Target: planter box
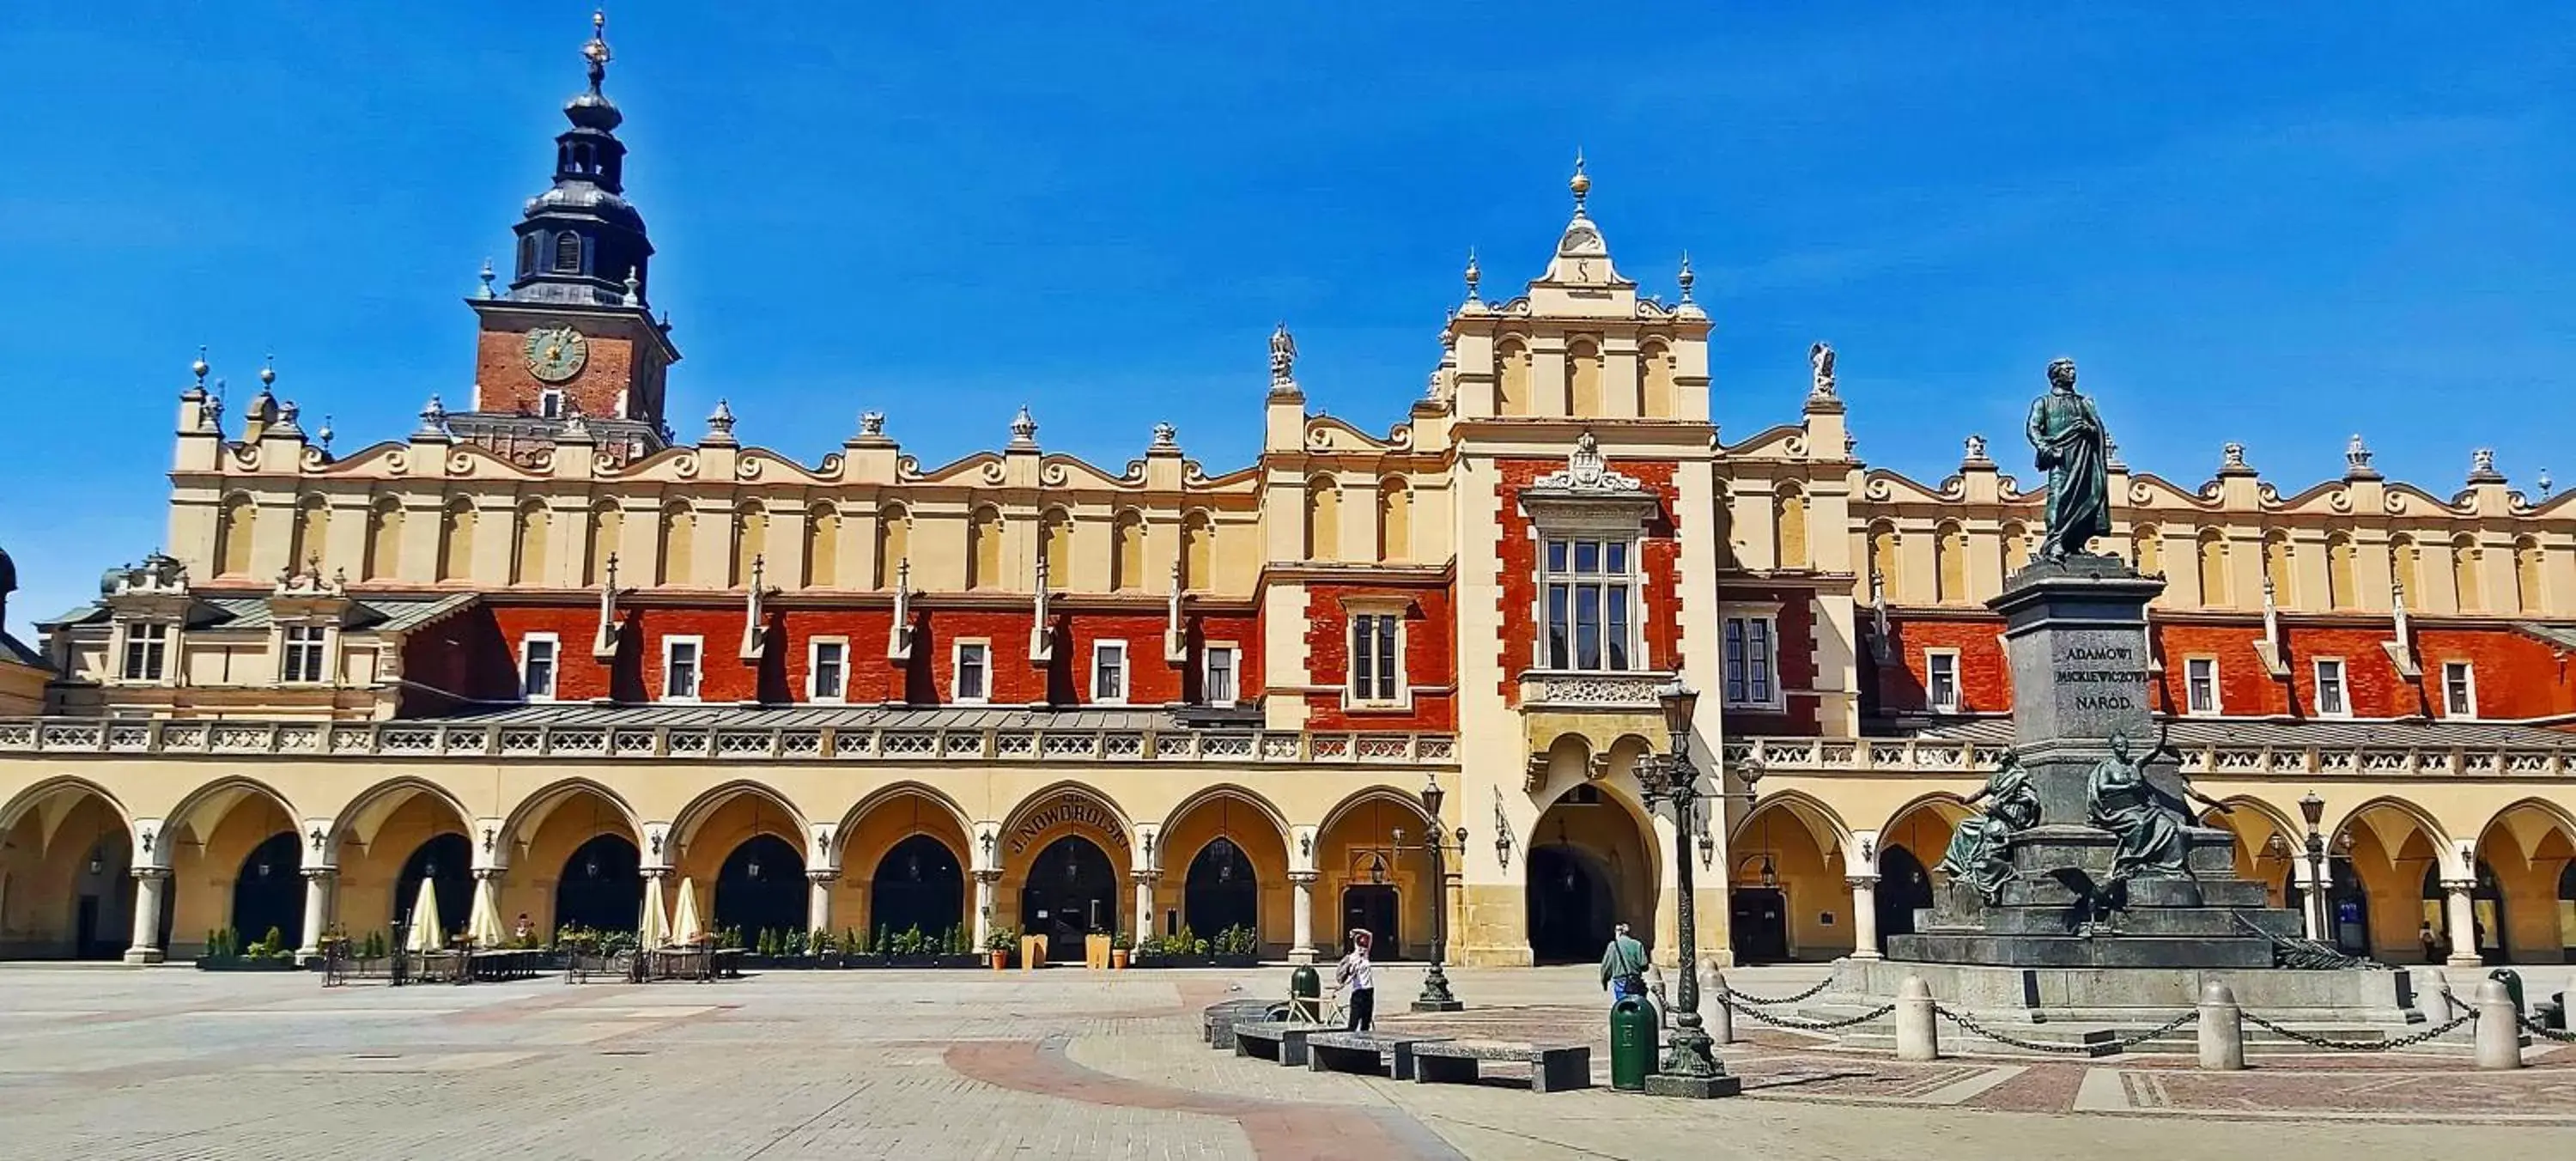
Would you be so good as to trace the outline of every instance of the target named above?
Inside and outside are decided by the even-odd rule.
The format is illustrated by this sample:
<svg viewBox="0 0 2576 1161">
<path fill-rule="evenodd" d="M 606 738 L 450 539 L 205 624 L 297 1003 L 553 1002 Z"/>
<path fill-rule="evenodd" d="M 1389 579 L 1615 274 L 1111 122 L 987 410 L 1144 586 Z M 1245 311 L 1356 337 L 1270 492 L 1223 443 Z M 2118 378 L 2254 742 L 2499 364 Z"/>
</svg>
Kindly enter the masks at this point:
<svg viewBox="0 0 2576 1161">
<path fill-rule="evenodd" d="M 194 966 L 201 971 L 277 972 L 297 971 L 300 967 L 290 958 L 277 959 L 237 957 L 200 957 L 194 961 Z"/>
<path fill-rule="evenodd" d="M 1258 956 L 1239 954 L 1215 954 L 1203 955 L 1162 953 L 1153 956 L 1131 955 L 1131 966 L 1142 968 L 1246 968 L 1259 966 Z"/>
</svg>

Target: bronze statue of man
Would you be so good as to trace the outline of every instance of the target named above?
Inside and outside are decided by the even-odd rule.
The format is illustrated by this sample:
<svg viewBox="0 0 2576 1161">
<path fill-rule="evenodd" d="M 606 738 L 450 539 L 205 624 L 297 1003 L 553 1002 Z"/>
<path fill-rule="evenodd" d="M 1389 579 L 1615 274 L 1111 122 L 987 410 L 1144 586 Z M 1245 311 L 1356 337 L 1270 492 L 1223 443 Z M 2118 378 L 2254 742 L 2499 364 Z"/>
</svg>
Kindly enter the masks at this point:
<svg viewBox="0 0 2576 1161">
<path fill-rule="evenodd" d="M 2031 404 L 2026 433 L 2036 452 L 2036 466 L 2048 473 L 2045 532 L 2039 555 L 2049 562 L 2084 553 L 2091 538 L 2111 534 L 2107 434 L 2092 402 L 2076 391 L 2076 368 L 2072 359 L 2058 358 L 2046 367 L 2051 389 Z"/>
</svg>

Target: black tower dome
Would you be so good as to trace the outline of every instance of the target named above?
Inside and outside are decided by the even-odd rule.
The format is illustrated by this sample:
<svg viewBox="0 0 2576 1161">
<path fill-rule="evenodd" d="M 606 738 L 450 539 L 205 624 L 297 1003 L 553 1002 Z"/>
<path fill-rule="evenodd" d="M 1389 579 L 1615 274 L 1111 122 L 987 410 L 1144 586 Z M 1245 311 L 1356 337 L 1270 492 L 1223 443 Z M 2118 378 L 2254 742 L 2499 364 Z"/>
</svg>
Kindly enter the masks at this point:
<svg viewBox="0 0 2576 1161">
<path fill-rule="evenodd" d="M 516 226 L 517 255 L 510 297 L 519 302 L 644 306 L 651 246 L 641 216 L 623 196 L 622 171 L 626 149 L 613 133 L 623 116 L 601 90 L 611 52 L 604 38 L 604 12 L 593 12 L 593 36 L 582 48 L 588 64 L 589 88 L 571 99 L 563 110 L 572 127 L 557 138 L 558 155 L 552 188 L 528 201 L 522 222 Z"/>
</svg>

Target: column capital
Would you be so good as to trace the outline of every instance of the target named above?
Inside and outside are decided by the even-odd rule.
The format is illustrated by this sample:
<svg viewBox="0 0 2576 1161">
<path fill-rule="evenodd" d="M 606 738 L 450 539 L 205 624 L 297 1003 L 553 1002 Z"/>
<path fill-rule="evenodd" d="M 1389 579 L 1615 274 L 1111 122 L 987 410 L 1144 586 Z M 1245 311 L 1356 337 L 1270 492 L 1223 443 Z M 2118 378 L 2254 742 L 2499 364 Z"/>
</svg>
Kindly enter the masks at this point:
<svg viewBox="0 0 2576 1161">
<path fill-rule="evenodd" d="M 2453 879 L 2446 878 L 2439 881 L 2441 886 L 2446 892 L 2457 894 L 2468 894 L 2473 892 L 2477 882 L 2472 878 Z"/>
<path fill-rule="evenodd" d="M 997 884 L 1003 876 L 1004 872 L 998 869 L 979 869 L 972 872 L 973 877 L 976 882 L 984 884 Z"/>
<path fill-rule="evenodd" d="M 1320 872 L 1313 870 L 1291 870 L 1287 877 L 1292 884 L 1300 886 L 1312 886 L 1320 879 Z"/>
<path fill-rule="evenodd" d="M 838 880 L 840 872 L 838 868 L 807 869 L 805 876 L 811 882 L 817 884 L 829 883 Z"/>
<path fill-rule="evenodd" d="M 142 880 L 152 880 L 165 879 L 171 876 L 172 871 L 169 867 L 153 866 L 133 866 L 130 872 L 135 879 Z"/>
<path fill-rule="evenodd" d="M 1141 885 L 1151 885 L 1157 883 L 1161 875 L 1161 871 L 1148 869 L 1146 870 L 1134 870 L 1130 872 L 1130 882 Z"/>
<path fill-rule="evenodd" d="M 506 868 L 485 866 L 472 868 L 472 877 L 479 882 L 490 882 L 500 879 L 505 873 Z"/>
<path fill-rule="evenodd" d="M 335 878 L 337 873 L 337 866 L 325 865 L 300 868 L 299 872 L 306 880 L 324 880 Z"/>
<path fill-rule="evenodd" d="M 1855 890 L 1873 890 L 1881 877 L 1872 873 L 1868 875 L 1846 875 L 1845 881 L 1848 888 Z"/>
</svg>

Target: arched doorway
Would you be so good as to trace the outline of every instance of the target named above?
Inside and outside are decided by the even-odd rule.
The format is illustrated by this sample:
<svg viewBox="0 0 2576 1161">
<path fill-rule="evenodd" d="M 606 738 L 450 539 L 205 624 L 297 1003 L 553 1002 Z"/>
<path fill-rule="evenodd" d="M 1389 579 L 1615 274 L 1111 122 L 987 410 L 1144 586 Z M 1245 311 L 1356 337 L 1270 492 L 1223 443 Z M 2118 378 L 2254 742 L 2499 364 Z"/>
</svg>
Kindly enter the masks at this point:
<svg viewBox="0 0 2576 1161">
<path fill-rule="evenodd" d="M 407 859 L 398 878 L 393 900 L 393 922 L 408 932 L 419 898 L 422 881 L 430 882 L 442 937 L 465 929 L 471 922 L 472 891 L 470 846 L 464 835 L 446 832 L 422 842 Z"/>
<path fill-rule="evenodd" d="M 871 880 L 868 912 L 876 941 L 914 929 L 934 935 L 966 922 L 964 877 L 958 857 L 947 845 L 927 834 L 914 834 L 893 845 L 877 863 Z"/>
<path fill-rule="evenodd" d="M 757 947 L 762 932 L 804 931 L 806 926 L 808 894 L 801 854 L 776 835 L 763 833 L 744 840 L 729 853 L 716 879 L 712 906 L 713 922 L 718 929 L 739 929 L 747 946 Z"/>
<path fill-rule="evenodd" d="M 2576 962 L 2576 858 L 2562 865 L 2557 881 L 2556 900 L 2557 923 L 2562 953 L 2562 962 Z"/>
<path fill-rule="evenodd" d="M 0 809 L 0 959 L 120 959 L 130 940 L 136 890 L 131 874 L 130 830 L 122 812 L 102 794 L 69 781 L 24 796 L 10 809 Z"/>
<path fill-rule="evenodd" d="M 644 890 L 640 872 L 640 854 L 633 842 L 621 834 L 599 834 L 579 845 L 566 860 L 556 885 L 554 923 L 558 930 L 574 925 L 602 931 L 636 931 L 639 925 Z"/>
<path fill-rule="evenodd" d="M 1184 921 L 1197 935 L 1211 937 L 1238 926 L 1259 931 L 1259 885 L 1255 868 L 1240 847 L 1229 838 L 1222 835 L 1202 846 L 1189 865 L 1185 878 Z"/>
<path fill-rule="evenodd" d="M 1600 959 L 1616 922 L 1615 901 L 1607 868 L 1591 851 L 1567 843 L 1535 847 L 1529 853 L 1529 878 L 1524 906 L 1534 964 L 1574 963 Z M 1631 933 L 1644 938 L 1652 933 Z"/>
<path fill-rule="evenodd" d="M 1879 950 L 1883 951 L 1888 936 L 1914 933 L 1917 910 L 1934 906 L 1931 879 L 1923 862 L 1905 845 L 1891 845 L 1881 848 L 1878 867 L 1879 878 L 1875 889 Z"/>
<path fill-rule="evenodd" d="M 1526 927 L 1533 963 L 1597 962 L 1618 922 L 1629 923 L 1632 936 L 1651 947 L 1655 941 L 1657 895 L 1654 858 L 1642 825 L 1623 802 L 1593 783 L 1574 785 L 1542 814 L 1533 829 L 1524 889 Z"/>
<path fill-rule="evenodd" d="M 1829 959 L 1853 949 L 1855 928 L 1850 919 L 1851 897 L 1843 851 L 1846 831 L 1818 800 L 1798 792 L 1786 792 L 1761 802 L 1754 811 L 1733 826 L 1728 848 L 1734 861 L 1729 874 L 1731 945 L 1739 964 Z"/>
<path fill-rule="evenodd" d="M 286 948 L 302 947 L 303 897 L 297 837 L 292 831 L 276 833 L 253 848 L 244 859 L 234 882 L 231 925 L 245 947 L 264 938 L 271 929 L 278 931 Z"/>
<path fill-rule="evenodd" d="M 1082 960 L 1086 934 L 1116 932 L 1119 923 L 1118 886 L 1115 869 L 1099 846 L 1081 835 L 1065 835 L 1047 845 L 1032 864 L 1021 893 L 1022 926 L 1025 933 L 1049 936 L 1050 961 Z"/>
</svg>

